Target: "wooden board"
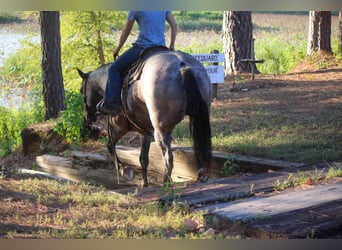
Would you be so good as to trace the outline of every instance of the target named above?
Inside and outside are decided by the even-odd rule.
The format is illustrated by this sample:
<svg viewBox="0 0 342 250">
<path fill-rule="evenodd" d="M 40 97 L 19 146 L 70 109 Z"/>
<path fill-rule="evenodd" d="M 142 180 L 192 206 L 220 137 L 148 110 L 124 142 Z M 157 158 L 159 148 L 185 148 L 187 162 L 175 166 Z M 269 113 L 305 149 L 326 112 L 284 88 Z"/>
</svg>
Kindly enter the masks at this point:
<svg viewBox="0 0 342 250">
<path fill-rule="evenodd" d="M 251 175 L 247 175 L 213 179 L 205 183 L 196 182 L 184 183 L 183 185 L 174 187 L 175 193 L 173 197 L 163 192 L 160 187 L 138 188 L 128 188 L 116 190 L 114 191 L 122 194 L 135 193 L 135 198 L 141 202 L 145 202 L 154 200 L 158 200 L 163 203 L 172 203 L 175 199 L 181 204 L 187 203 L 187 205 L 195 208 L 202 207 L 221 202 L 225 202 L 270 193 L 274 191 L 274 183 L 278 181 L 282 182 L 288 178 L 290 174 L 294 177 L 298 176 L 298 172 L 294 170 L 284 170 L 281 171 Z M 312 169 L 299 172 L 302 174 L 311 175 L 317 171 L 316 169 Z M 326 174 L 328 169 L 324 168 L 319 170 L 321 174 Z M 152 193 L 157 193 L 160 195 L 152 195 Z"/>
<path fill-rule="evenodd" d="M 208 212 L 204 217 L 206 226 L 221 229 L 232 227 L 239 228 L 252 236 L 260 238 L 295 238 L 320 237 L 329 232 L 333 235 L 335 233 L 339 233 L 342 228 L 342 181 L 335 184 L 316 186 L 308 190 L 300 190 L 285 192 L 280 194 L 267 197 L 255 197 L 232 202 L 213 205 L 204 207 Z"/>
<path fill-rule="evenodd" d="M 88 182 L 92 184 L 103 186 L 107 188 L 116 188 L 126 186 L 140 186 L 139 176 L 131 181 L 128 181 L 121 177 L 119 177 L 119 183 L 117 172 L 114 168 L 112 164 L 106 164 L 106 162 L 102 162 L 98 159 L 97 163 L 92 162 L 91 164 L 87 161 L 84 162 L 80 161 L 76 161 L 73 159 L 50 155 L 42 155 L 36 157 L 36 161 L 39 170 L 43 171 L 50 174 L 78 182 L 83 181 Z"/>
<path fill-rule="evenodd" d="M 300 175 L 296 170 L 284 170 L 274 172 L 257 174 L 253 175 L 236 176 L 228 178 L 215 179 L 205 183 L 195 183 L 190 185 L 185 188 L 180 190 L 180 193 L 177 197 L 177 202 L 186 203 L 190 206 L 196 207 L 200 207 L 219 202 L 223 202 L 230 201 L 273 192 L 275 182 L 279 181 L 281 183 L 288 179 L 290 174 L 294 178 Z M 314 169 L 303 171 L 299 173 L 308 176 L 312 175 L 319 170 Z M 327 173 L 327 169 L 324 168 L 318 171 L 322 175 Z M 161 197 L 161 200 L 165 199 L 165 202 L 170 202 L 168 197 Z"/>
<path fill-rule="evenodd" d="M 197 178 L 197 171 L 198 171 L 192 148 L 188 147 L 182 147 L 173 145 L 172 149 L 174 160 L 173 178 L 178 181 L 195 181 Z M 266 172 L 270 170 L 280 170 L 286 168 L 298 168 L 304 164 L 286 161 L 282 161 L 266 159 L 255 157 L 251 157 L 235 154 L 229 154 L 229 156 L 238 160 L 238 164 L 241 172 L 246 172 L 257 173 Z M 140 149 L 136 148 L 121 146 L 116 146 L 117 154 L 121 161 L 125 164 L 138 166 L 140 165 L 139 161 Z M 161 152 L 157 144 L 152 142 L 149 155 L 150 162 L 149 169 L 163 173 L 164 169 Z M 211 169 L 211 178 L 219 178 L 224 176 L 221 171 L 224 164 L 228 157 L 227 154 L 220 152 L 213 152 L 213 157 Z"/>
<path fill-rule="evenodd" d="M 87 181 L 93 184 L 102 185 L 108 188 L 119 188 L 125 186 L 141 186 L 143 182 L 142 180 L 140 162 L 139 163 L 140 148 L 117 146 L 117 155 L 124 166 L 128 166 L 134 169 L 135 175 L 135 179 L 128 181 L 121 177 L 118 178 L 116 169 L 114 169 L 112 157 L 108 154 L 87 153 L 87 152 L 72 151 L 71 157 L 64 157 L 49 155 L 44 155 L 36 157 L 36 162 L 40 170 L 48 173 L 75 181 Z M 174 157 L 174 168 L 172 172 L 172 177 L 173 181 L 180 182 L 196 181 L 198 169 L 192 148 L 173 146 L 172 149 Z M 298 168 L 301 164 L 282 161 L 278 161 L 246 156 L 230 155 L 237 159 L 240 168 L 239 171 L 257 173 L 286 168 Z M 149 155 L 148 179 L 151 184 L 162 184 L 163 180 L 164 168 L 161 152 L 154 142 L 152 143 Z M 228 156 L 219 152 L 214 152 L 213 156 L 211 174 L 210 178 L 219 178 L 223 177 L 221 170 Z"/>
</svg>

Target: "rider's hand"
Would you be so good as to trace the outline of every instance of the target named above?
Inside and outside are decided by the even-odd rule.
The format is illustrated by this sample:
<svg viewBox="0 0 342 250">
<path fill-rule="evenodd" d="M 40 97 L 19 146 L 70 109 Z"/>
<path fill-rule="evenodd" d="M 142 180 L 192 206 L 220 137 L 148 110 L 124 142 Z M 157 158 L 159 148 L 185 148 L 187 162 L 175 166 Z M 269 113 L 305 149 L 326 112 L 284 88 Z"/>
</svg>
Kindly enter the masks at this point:
<svg viewBox="0 0 342 250">
<path fill-rule="evenodd" d="M 120 49 L 121 48 L 116 47 L 113 51 L 113 56 L 114 60 L 118 57 Z"/>
</svg>

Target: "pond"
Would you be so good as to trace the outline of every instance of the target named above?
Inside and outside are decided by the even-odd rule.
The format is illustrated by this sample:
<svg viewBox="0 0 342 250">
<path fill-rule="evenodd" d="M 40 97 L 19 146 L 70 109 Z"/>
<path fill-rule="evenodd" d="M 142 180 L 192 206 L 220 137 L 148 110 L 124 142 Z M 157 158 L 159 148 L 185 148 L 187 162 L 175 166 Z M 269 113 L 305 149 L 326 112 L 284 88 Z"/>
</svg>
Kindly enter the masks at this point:
<svg viewBox="0 0 342 250">
<path fill-rule="evenodd" d="M 9 29 L 3 28 L 0 31 L 0 71 L 1 73 L 1 68 L 8 57 L 19 49 L 23 40 L 28 36 L 21 33 L 17 33 L 11 32 Z M 14 92 L 10 87 L 6 88 L 2 87 L 8 83 L 0 82 L 0 106 L 8 108 L 11 107 L 18 108 L 28 95 L 27 91 L 22 89 L 16 89 Z"/>
</svg>

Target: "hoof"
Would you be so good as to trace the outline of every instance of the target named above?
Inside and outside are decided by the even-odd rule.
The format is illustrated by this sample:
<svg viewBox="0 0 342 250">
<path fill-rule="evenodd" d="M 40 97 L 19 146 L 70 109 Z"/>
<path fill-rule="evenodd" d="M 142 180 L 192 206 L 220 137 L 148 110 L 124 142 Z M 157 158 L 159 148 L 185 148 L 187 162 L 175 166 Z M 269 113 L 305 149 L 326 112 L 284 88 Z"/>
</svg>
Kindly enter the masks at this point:
<svg viewBox="0 0 342 250">
<path fill-rule="evenodd" d="M 133 180 L 135 176 L 134 169 L 131 167 L 125 167 L 121 169 L 121 174 L 124 179 L 128 181 L 129 181 Z"/>
<path fill-rule="evenodd" d="M 200 169 L 198 172 L 198 176 L 197 180 L 203 183 L 208 181 L 209 179 L 209 174 L 210 176 L 209 169 Z"/>
</svg>

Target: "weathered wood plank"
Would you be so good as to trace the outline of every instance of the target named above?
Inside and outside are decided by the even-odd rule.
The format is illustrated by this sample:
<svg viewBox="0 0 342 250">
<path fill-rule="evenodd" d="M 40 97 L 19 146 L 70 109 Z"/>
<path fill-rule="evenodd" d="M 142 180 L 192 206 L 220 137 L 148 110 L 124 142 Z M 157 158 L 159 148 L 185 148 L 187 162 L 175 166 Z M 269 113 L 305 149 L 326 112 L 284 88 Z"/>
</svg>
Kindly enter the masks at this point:
<svg viewBox="0 0 342 250">
<path fill-rule="evenodd" d="M 342 226 L 342 213 L 340 212 L 342 196 L 342 181 L 335 184 L 318 186 L 308 190 L 300 190 L 285 192 L 280 194 L 267 197 L 255 197 L 227 203 L 217 204 L 205 207 L 208 212 L 204 217 L 206 227 L 211 227 L 221 229 L 233 226 L 256 236 L 266 238 L 280 237 L 281 238 L 302 238 L 309 237 L 314 228 L 316 235 L 322 234 L 327 230 L 340 230 Z M 300 215 L 304 214 L 308 219 L 313 213 L 317 213 L 321 216 L 333 216 L 335 220 L 331 218 L 330 222 L 326 223 L 322 220 L 318 222 L 312 219 L 310 223 Z M 330 209 L 333 214 L 324 214 Z"/>
<path fill-rule="evenodd" d="M 281 214 L 275 215 L 268 219 L 260 220 L 253 222 L 248 226 L 247 233 L 250 235 L 254 235 L 259 238 L 323 238 L 325 239 L 341 237 L 342 233 L 342 199 L 340 199 L 306 208 L 296 210 Z"/>
<path fill-rule="evenodd" d="M 174 158 L 174 168 L 172 173 L 174 178 L 179 178 L 178 182 L 182 179 L 195 181 L 197 178 L 197 171 L 198 171 L 192 148 L 188 147 L 172 146 L 172 150 Z M 245 172 L 257 173 L 266 172 L 270 170 L 280 170 L 284 168 L 297 168 L 304 164 L 285 161 L 272 160 L 255 157 L 251 157 L 234 154 L 229 154 L 239 161 L 240 171 Z M 116 147 L 118 156 L 123 163 L 126 164 L 138 166 L 140 165 L 139 160 L 140 149 L 122 146 L 119 145 Z M 150 163 L 149 168 L 162 173 L 164 172 L 164 167 L 160 150 L 156 143 L 152 143 L 151 146 L 149 155 Z M 213 157 L 211 169 L 211 178 L 218 178 L 223 177 L 221 171 L 224 164 L 227 159 L 227 155 L 220 152 L 213 152 Z"/>
<path fill-rule="evenodd" d="M 101 184 L 107 187 L 113 188 L 128 185 L 141 185 L 142 181 L 140 164 L 139 160 L 140 148 L 134 148 L 121 146 L 117 145 L 117 154 L 123 165 L 133 167 L 135 174 L 135 179 L 131 181 L 127 181 L 123 178 L 119 178 L 120 184 L 118 184 L 118 179 L 116 171 L 113 166 L 113 162 L 112 157 L 108 154 L 103 155 L 95 153 L 91 153 L 76 151 L 72 151 L 70 159 L 56 156 L 37 156 L 37 165 L 43 170 L 55 175 L 61 174 L 65 178 L 70 178 L 75 181 L 85 180 L 92 183 Z M 174 157 L 174 168 L 172 174 L 173 180 L 177 182 L 192 181 L 196 181 L 198 171 L 192 148 L 187 148 L 174 146 L 172 149 Z M 275 169 L 277 170 L 288 167 L 293 168 L 300 166 L 297 164 L 288 162 L 267 160 L 259 158 L 234 156 L 239 162 L 241 172 L 250 172 L 257 173 Z M 158 146 L 152 142 L 149 156 L 150 162 L 148 172 L 148 177 L 151 184 L 161 184 L 163 180 L 164 168 L 161 152 Z M 227 159 L 227 155 L 217 152 L 213 154 L 211 178 L 218 178 L 223 177 L 221 170 L 224 163 Z"/>
<path fill-rule="evenodd" d="M 104 186 L 113 188 L 127 185 L 141 185 L 142 181 L 140 164 L 139 160 L 140 148 L 125 147 L 117 145 L 117 155 L 124 165 L 134 168 L 136 178 L 130 182 L 120 177 L 120 185 L 116 185 L 118 182 L 116 170 L 114 169 L 112 157 L 108 154 L 103 155 L 95 153 L 90 153 L 77 151 L 73 151 L 71 155 L 71 159 L 54 156 L 37 156 L 37 165 L 43 170 L 55 175 L 61 174 L 65 178 L 70 178 L 76 181 L 85 180 L 98 184 L 102 182 Z M 174 157 L 174 168 L 172 174 L 173 180 L 177 182 L 194 181 L 197 179 L 197 167 L 192 148 L 173 146 L 172 150 Z M 240 171 L 249 172 L 264 172 L 270 169 L 281 169 L 285 167 L 293 168 L 298 165 L 292 163 L 279 161 L 265 160 L 258 158 L 235 156 L 239 161 Z M 151 184 L 161 184 L 163 180 L 164 168 L 161 152 L 156 143 L 152 143 L 149 156 L 150 162 L 148 172 L 148 176 Z M 213 154 L 211 178 L 218 178 L 223 177 L 221 170 L 224 163 L 227 159 L 227 155 L 217 152 Z"/>
<path fill-rule="evenodd" d="M 174 168 L 172 172 L 172 177 L 174 181 L 186 181 L 195 180 L 197 177 L 197 169 L 196 164 L 192 163 L 192 159 L 187 160 L 180 154 L 174 153 Z M 152 142 L 149 154 L 149 160 L 148 175 L 149 177 L 151 172 L 159 173 L 158 183 L 162 183 L 163 179 L 164 170 L 164 166 L 160 149 L 156 145 L 156 144 Z M 116 152 L 120 160 L 124 165 L 126 164 L 134 166 L 140 166 L 139 158 L 140 152 L 140 148 L 134 148 L 122 146 L 116 146 Z"/>
<path fill-rule="evenodd" d="M 288 179 L 291 173 L 292 178 L 296 178 L 299 174 L 309 176 L 315 174 L 317 170 L 322 175 L 326 174 L 328 170 L 327 168 L 323 168 L 320 170 L 314 169 L 298 172 L 297 170 L 291 169 L 280 171 L 252 175 L 236 176 L 227 178 L 223 178 L 211 180 L 206 183 L 196 183 L 189 185 L 185 188 L 180 190 L 179 196 L 177 196 L 177 200 L 182 203 L 186 202 L 189 206 L 200 207 L 210 204 L 234 200 L 272 192 L 274 191 L 274 184 L 277 180 L 281 183 Z M 168 197 L 161 197 L 161 201 L 166 202 L 171 202 Z"/>
<path fill-rule="evenodd" d="M 90 164 L 82 165 L 82 162 L 79 161 L 75 163 L 72 158 L 66 158 L 57 156 L 49 155 L 42 155 L 36 157 L 36 161 L 39 170 L 46 172 L 50 174 L 71 180 L 76 182 L 85 181 L 97 185 L 101 185 L 108 188 L 116 188 L 124 186 L 139 186 L 141 182 L 139 176 L 131 181 L 128 181 L 120 176 L 118 184 L 118 177 L 117 172 L 113 166 L 102 167 L 103 163 L 101 165 L 95 164 Z"/>
<path fill-rule="evenodd" d="M 140 202 L 156 201 L 157 200 L 162 203 L 172 203 L 176 198 L 178 203 L 185 203 L 189 206 L 196 208 L 197 207 L 202 207 L 219 202 L 225 202 L 238 199 L 267 194 L 274 191 L 274 184 L 277 180 L 281 182 L 288 179 L 290 174 L 294 177 L 298 176 L 298 172 L 293 169 L 288 169 L 286 170 L 252 175 L 236 176 L 209 180 L 207 183 L 193 182 L 187 182 L 182 184 L 181 186 L 177 185 L 174 188 L 174 195 L 167 194 L 161 190 L 160 186 L 156 187 L 140 188 L 129 188 L 119 189 L 115 191 L 121 194 L 135 193 L 135 198 Z M 316 171 L 323 175 L 327 173 L 328 169 L 326 167 L 319 170 L 315 169 L 301 171 L 300 174 L 310 175 L 317 174 Z"/>
</svg>

